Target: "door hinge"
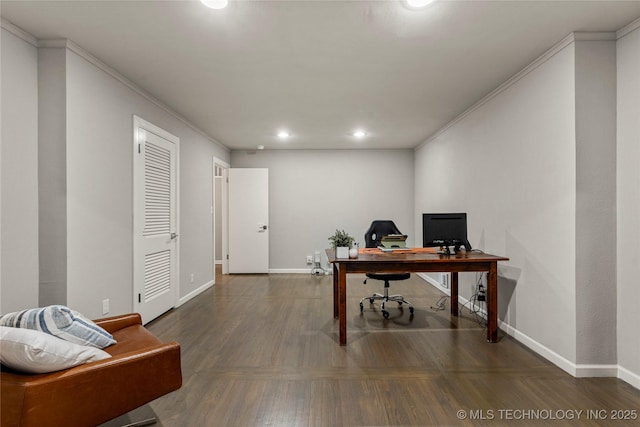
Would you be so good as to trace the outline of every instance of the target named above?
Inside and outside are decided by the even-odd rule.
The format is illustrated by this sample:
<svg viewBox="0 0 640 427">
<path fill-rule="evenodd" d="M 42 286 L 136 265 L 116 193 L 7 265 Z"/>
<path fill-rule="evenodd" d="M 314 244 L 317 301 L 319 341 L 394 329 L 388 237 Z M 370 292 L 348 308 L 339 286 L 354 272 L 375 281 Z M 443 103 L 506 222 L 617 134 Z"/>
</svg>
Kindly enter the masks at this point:
<svg viewBox="0 0 640 427">
<path fill-rule="evenodd" d="M 142 144 L 138 143 L 138 152 L 140 155 L 141 151 L 141 145 Z"/>
<path fill-rule="evenodd" d="M 138 303 L 141 303 L 141 295 L 139 292 L 138 297 Z"/>
<path fill-rule="evenodd" d="M 229 256 L 227 253 L 226 258 L 228 260 L 229 260 Z"/>
</svg>

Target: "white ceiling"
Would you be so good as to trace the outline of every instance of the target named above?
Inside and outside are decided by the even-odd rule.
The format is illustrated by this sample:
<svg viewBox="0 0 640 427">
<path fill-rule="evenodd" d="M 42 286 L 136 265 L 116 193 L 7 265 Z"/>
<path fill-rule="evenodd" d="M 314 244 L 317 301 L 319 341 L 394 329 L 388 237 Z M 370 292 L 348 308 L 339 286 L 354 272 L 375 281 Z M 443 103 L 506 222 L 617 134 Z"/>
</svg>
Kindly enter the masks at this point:
<svg viewBox="0 0 640 427">
<path fill-rule="evenodd" d="M 422 10 L 410 10 L 399 0 L 375 1 L 261 1 L 231 0 L 228 8 L 218 11 L 206 8 L 198 1 L 1 1 L 0 6 L 2 17 L 39 39 L 69 39 L 142 88 L 217 141 L 232 149 L 255 149 L 259 144 L 268 149 L 409 148 L 416 146 L 572 32 L 616 31 L 640 17 L 640 1 L 439 1 Z M 293 137 L 280 142 L 275 134 L 282 128 L 290 129 Z M 370 134 L 360 141 L 349 134 L 360 126 Z"/>
</svg>

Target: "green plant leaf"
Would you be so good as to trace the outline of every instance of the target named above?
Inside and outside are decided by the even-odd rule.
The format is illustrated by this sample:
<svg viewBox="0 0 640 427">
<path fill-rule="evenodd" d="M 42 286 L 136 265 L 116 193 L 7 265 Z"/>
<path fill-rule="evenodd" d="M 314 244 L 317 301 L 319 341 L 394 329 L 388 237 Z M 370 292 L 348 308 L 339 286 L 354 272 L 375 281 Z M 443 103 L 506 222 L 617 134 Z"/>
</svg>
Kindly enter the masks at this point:
<svg viewBox="0 0 640 427">
<path fill-rule="evenodd" d="M 336 229 L 335 233 L 327 239 L 330 241 L 332 248 L 341 247 L 351 247 L 351 246 L 355 239 L 346 232 L 344 230 L 340 230 Z"/>
</svg>

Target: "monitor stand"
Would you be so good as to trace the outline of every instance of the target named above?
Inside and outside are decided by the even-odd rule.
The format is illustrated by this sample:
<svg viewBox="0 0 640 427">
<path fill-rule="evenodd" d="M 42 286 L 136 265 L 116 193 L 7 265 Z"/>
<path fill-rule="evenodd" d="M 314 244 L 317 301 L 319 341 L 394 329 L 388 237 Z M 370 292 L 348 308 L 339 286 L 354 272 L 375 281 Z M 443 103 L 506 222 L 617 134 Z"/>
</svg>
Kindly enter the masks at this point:
<svg viewBox="0 0 640 427">
<path fill-rule="evenodd" d="M 437 252 L 438 254 L 449 255 L 455 254 L 455 247 L 453 251 L 451 251 L 450 246 L 446 245 L 448 246 L 441 246 L 439 250 Z"/>
<path fill-rule="evenodd" d="M 457 254 L 461 252 L 461 247 L 464 246 L 465 250 L 465 252 L 470 250 L 472 249 L 470 244 L 467 239 L 465 242 L 457 242 L 453 243 L 450 245 L 441 246 L 439 251 L 438 252 L 439 254 L 450 255 Z M 450 249 L 450 246 L 453 246 L 453 250 Z"/>
</svg>

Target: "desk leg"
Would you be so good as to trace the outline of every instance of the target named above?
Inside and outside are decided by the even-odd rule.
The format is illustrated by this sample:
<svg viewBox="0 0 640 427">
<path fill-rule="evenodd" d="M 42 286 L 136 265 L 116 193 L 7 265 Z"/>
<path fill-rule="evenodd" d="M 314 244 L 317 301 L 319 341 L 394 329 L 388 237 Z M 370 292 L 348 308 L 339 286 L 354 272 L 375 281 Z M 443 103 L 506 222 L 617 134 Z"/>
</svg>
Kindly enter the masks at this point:
<svg viewBox="0 0 640 427">
<path fill-rule="evenodd" d="M 346 330 L 346 321 L 347 317 L 346 312 L 346 269 L 343 265 L 342 268 L 339 268 L 338 292 L 339 306 L 339 340 L 341 346 L 345 346 L 347 341 Z"/>
<path fill-rule="evenodd" d="M 492 262 L 488 273 L 487 282 L 487 315 L 488 319 L 487 336 L 487 341 L 494 343 L 498 341 L 498 305 L 497 262 Z"/>
<path fill-rule="evenodd" d="M 452 316 L 458 316 L 458 272 L 451 272 L 451 279 L 450 302 L 450 311 Z"/>
<path fill-rule="evenodd" d="M 339 294 L 338 279 L 339 281 L 338 274 L 338 269 L 336 263 L 332 263 L 333 269 L 333 314 L 334 318 L 339 318 Z"/>
</svg>

